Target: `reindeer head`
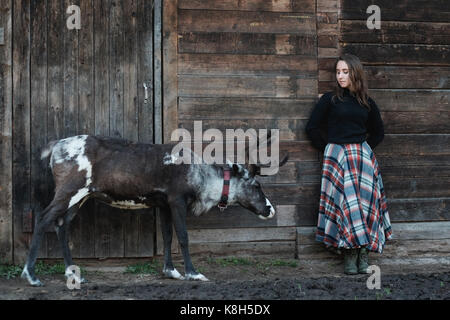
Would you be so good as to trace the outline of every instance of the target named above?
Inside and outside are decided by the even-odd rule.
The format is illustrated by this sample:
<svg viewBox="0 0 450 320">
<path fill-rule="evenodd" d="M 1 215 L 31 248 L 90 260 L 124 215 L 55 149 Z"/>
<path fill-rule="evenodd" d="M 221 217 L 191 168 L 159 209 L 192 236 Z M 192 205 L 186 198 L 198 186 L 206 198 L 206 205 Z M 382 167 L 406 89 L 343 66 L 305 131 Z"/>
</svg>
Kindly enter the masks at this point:
<svg viewBox="0 0 450 320">
<path fill-rule="evenodd" d="M 235 201 L 243 207 L 255 213 L 262 219 L 268 219 L 273 218 L 275 214 L 275 210 L 271 203 L 263 192 L 261 185 L 255 178 L 256 176 L 260 175 L 262 165 L 257 165 L 253 164 L 246 166 L 235 164 L 232 165 L 232 183 L 235 189 Z M 280 162 L 279 167 L 283 166 L 288 161 L 288 156 L 284 156 L 286 157 Z"/>
</svg>

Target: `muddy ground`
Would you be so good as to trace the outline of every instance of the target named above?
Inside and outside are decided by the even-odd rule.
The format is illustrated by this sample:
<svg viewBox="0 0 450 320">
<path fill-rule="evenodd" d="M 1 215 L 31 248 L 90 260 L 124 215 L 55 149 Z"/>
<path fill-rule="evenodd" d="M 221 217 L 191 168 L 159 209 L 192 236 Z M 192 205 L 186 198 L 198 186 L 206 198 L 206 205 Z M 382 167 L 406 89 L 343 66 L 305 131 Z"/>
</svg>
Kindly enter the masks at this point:
<svg viewBox="0 0 450 320">
<path fill-rule="evenodd" d="M 343 274 L 343 260 L 339 258 L 322 261 L 304 261 L 266 257 L 236 259 L 199 256 L 192 258 L 197 269 L 209 278 L 210 282 L 197 282 L 166 279 L 161 275 L 162 262 L 161 258 L 153 259 L 152 263 L 157 266 L 158 273 L 154 274 L 136 273 L 124 273 L 125 267 L 124 262 L 111 261 L 79 262 L 84 269 L 84 276 L 89 282 L 81 285 L 81 289 L 72 291 L 67 288 L 64 276 L 59 274 L 39 276 L 40 280 L 44 282 L 45 286 L 38 288 L 31 287 L 23 280 L 19 278 L 10 279 L 0 278 L 0 299 L 65 300 L 156 300 L 224 300 L 264 300 L 268 299 L 283 300 L 318 300 L 322 299 L 343 300 L 378 300 L 382 299 L 405 300 L 450 300 L 450 265 L 431 264 L 418 266 L 412 264 L 380 265 L 381 277 L 381 288 L 370 290 L 367 286 L 368 275 L 347 276 Z M 175 264 L 179 272 L 183 271 L 182 261 L 176 259 Z"/>
</svg>

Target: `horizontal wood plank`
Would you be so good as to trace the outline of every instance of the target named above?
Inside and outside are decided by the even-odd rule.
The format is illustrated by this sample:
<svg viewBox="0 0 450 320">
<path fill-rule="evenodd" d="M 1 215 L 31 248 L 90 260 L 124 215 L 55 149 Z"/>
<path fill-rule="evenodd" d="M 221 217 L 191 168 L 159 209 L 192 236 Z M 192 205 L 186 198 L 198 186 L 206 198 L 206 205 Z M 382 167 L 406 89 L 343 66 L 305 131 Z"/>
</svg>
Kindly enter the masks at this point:
<svg viewBox="0 0 450 320">
<path fill-rule="evenodd" d="M 294 140 L 304 141 L 308 140 L 305 131 L 305 127 L 308 119 L 275 119 L 277 118 L 269 119 L 230 119 L 228 114 L 226 118 L 220 119 L 204 119 L 200 118 L 196 119 L 180 119 L 178 124 L 180 128 L 184 128 L 193 133 L 194 127 L 194 121 L 201 120 L 203 129 L 205 131 L 209 129 L 218 129 L 224 134 L 226 133 L 226 129 L 236 129 L 240 128 L 246 131 L 251 128 L 258 130 L 261 129 L 279 129 L 280 141 L 296 141 Z M 193 118 L 196 114 L 191 114 Z"/>
<path fill-rule="evenodd" d="M 188 74 L 209 75 L 277 75 L 279 76 L 292 75 L 308 77 L 312 78 L 316 77 L 317 69 L 316 58 L 291 55 L 255 55 L 247 54 L 243 55 L 225 54 L 178 54 L 178 71 L 180 75 Z"/>
<path fill-rule="evenodd" d="M 259 241 L 293 241 L 296 237 L 296 227 L 277 227 L 271 228 L 238 228 L 216 229 L 197 229 L 189 230 L 189 240 L 190 244 L 198 243 L 219 242 L 236 242 Z"/>
<path fill-rule="evenodd" d="M 178 52 L 181 53 L 245 54 L 264 55 L 287 55 L 316 56 L 316 40 L 315 36 L 310 34 L 304 35 L 277 34 L 265 33 L 204 33 L 206 32 L 198 33 L 191 32 L 187 33 L 183 33 L 178 36 Z"/>
<path fill-rule="evenodd" d="M 450 21 L 450 11 L 443 8 L 448 8 L 448 0 L 436 0 L 432 1 L 424 0 L 400 0 L 396 1 L 386 0 L 377 0 L 376 3 L 371 0 L 343 0 L 341 3 L 341 19 L 356 20 L 366 20 L 370 15 L 365 12 L 370 5 L 375 4 L 379 6 L 381 10 L 382 21 L 394 21 L 445 22 Z"/>
<path fill-rule="evenodd" d="M 419 66 L 415 67 L 409 66 L 381 66 L 365 66 L 364 68 L 367 75 L 369 88 L 374 89 L 384 89 L 388 90 L 397 89 L 450 89 L 450 67 L 434 67 L 432 66 L 425 68 Z M 335 81 L 335 72 L 332 71 L 332 66 L 327 69 L 319 70 L 319 80 L 324 81 Z M 408 82 L 404 80 L 408 78 Z"/>
<path fill-rule="evenodd" d="M 277 0 L 273 1 L 261 0 L 210 0 L 206 1 L 200 0 L 178 0 L 178 7 L 182 9 L 211 10 L 216 10 L 251 11 L 260 11 L 283 12 L 302 12 L 315 13 L 315 0 Z"/>
<path fill-rule="evenodd" d="M 189 32 L 228 32 L 251 33 L 280 33 L 284 34 L 288 33 L 297 34 L 314 34 L 316 29 L 316 20 L 314 15 L 309 13 L 291 13 L 269 12 L 254 12 L 232 11 L 206 10 L 180 10 L 178 12 L 178 32 L 182 33 Z"/>
<path fill-rule="evenodd" d="M 235 242 L 206 242 L 190 243 L 190 253 L 194 255 L 199 254 L 217 255 L 221 257 L 226 256 L 244 256 L 267 255 L 275 255 L 278 257 L 294 258 L 296 248 L 295 245 L 295 241 L 257 241 Z"/>
<path fill-rule="evenodd" d="M 409 44 L 378 44 L 350 43 L 341 43 L 342 50 L 344 53 L 348 53 L 356 55 L 360 58 L 362 62 L 366 63 L 382 65 L 415 65 L 420 66 L 450 66 L 450 45 L 431 45 Z"/>
<path fill-rule="evenodd" d="M 317 94 L 317 79 L 299 78 L 287 76 L 251 76 L 229 77 L 220 77 L 216 76 L 204 77 L 185 75 L 178 77 L 179 97 L 255 97 L 294 98 L 315 97 Z"/>
<path fill-rule="evenodd" d="M 346 43 L 361 43 L 394 44 L 423 44 L 450 45 L 450 23 L 422 22 L 383 21 L 380 29 L 368 29 L 366 20 L 357 21 L 353 20 L 340 20 L 340 35 L 339 40 Z"/>
<path fill-rule="evenodd" d="M 180 119 L 237 119 L 263 119 L 267 120 L 276 119 L 308 119 L 315 102 L 314 98 L 306 99 L 263 99 L 257 98 L 253 99 L 239 98 L 197 98 L 181 97 L 179 101 L 179 115 Z"/>
</svg>

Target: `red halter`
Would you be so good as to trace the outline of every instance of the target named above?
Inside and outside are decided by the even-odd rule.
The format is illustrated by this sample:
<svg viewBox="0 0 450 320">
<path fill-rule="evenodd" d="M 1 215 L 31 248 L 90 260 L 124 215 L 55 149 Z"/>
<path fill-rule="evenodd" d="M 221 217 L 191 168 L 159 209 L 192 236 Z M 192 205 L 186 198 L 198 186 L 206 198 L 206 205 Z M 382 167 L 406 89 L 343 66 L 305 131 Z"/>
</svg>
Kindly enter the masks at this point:
<svg viewBox="0 0 450 320">
<path fill-rule="evenodd" d="M 224 168 L 224 173 L 223 171 L 224 177 L 224 181 L 222 193 L 220 202 L 219 202 L 218 206 L 221 212 L 222 212 L 227 208 L 227 204 L 229 192 L 230 183 L 231 173 L 231 169 L 229 168 Z"/>
</svg>

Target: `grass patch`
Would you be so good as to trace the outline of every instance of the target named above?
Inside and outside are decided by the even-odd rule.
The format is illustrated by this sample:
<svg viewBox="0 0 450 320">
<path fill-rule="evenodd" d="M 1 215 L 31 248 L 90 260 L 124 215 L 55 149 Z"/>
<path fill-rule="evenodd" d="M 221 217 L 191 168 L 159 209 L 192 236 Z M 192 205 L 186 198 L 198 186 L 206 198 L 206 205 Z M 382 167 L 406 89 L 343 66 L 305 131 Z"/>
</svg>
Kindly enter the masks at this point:
<svg viewBox="0 0 450 320">
<path fill-rule="evenodd" d="M 42 261 L 38 261 L 35 266 L 35 271 L 36 275 L 46 275 L 65 274 L 65 267 L 64 263 L 49 264 Z M 0 264 L 0 277 L 8 279 L 12 279 L 20 276 L 23 270 L 23 266 L 13 265 Z M 83 268 L 81 268 L 81 272 L 83 272 Z"/>
<path fill-rule="evenodd" d="M 217 258 L 215 259 L 211 258 L 207 261 L 211 264 L 215 264 L 219 265 L 223 267 L 232 266 L 248 266 L 252 265 L 259 268 L 278 267 L 290 267 L 294 268 L 298 266 L 298 262 L 294 260 L 288 260 L 274 259 L 267 261 L 263 262 L 256 259 L 245 258 L 241 257 L 229 257 L 225 258 Z"/>
<path fill-rule="evenodd" d="M 0 277 L 8 279 L 12 279 L 17 277 L 20 276 L 20 275 L 22 271 L 22 267 L 17 266 L 13 265 L 8 265 L 0 264 Z"/>
<path fill-rule="evenodd" d="M 126 267 L 126 269 L 124 273 L 139 274 L 150 274 L 155 275 L 159 274 L 159 271 L 161 268 L 160 264 L 156 261 L 153 262 L 141 263 L 131 265 Z"/>
</svg>

